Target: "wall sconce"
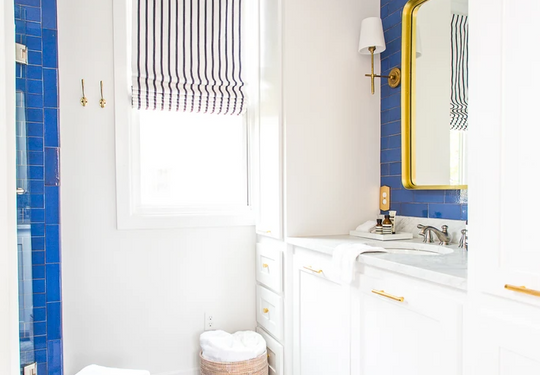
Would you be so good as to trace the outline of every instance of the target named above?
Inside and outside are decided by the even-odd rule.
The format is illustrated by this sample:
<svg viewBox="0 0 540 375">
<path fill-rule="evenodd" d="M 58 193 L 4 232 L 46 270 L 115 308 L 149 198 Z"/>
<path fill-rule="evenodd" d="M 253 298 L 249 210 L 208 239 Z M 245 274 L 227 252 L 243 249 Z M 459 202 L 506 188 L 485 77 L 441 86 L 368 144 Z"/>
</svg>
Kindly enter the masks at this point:
<svg viewBox="0 0 540 375">
<path fill-rule="evenodd" d="M 382 22 L 379 17 L 370 17 L 363 20 L 361 24 L 360 40 L 359 45 L 359 54 L 371 54 L 371 74 L 366 74 L 366 76 L 371 78 L 371 93 L 374 94 L 375 90 L 374 80 L 376 77 L 381 78 L 388 78 L 388 83 L 390 87 L 394 88 L 398 86 L 400 82 L 400 72 L 399 68 L 393 68 L 388 76 L 378 75 L 374 73 L 374 54 L 382 53 L 386 48 L 383 31 Z"/>
</svg>

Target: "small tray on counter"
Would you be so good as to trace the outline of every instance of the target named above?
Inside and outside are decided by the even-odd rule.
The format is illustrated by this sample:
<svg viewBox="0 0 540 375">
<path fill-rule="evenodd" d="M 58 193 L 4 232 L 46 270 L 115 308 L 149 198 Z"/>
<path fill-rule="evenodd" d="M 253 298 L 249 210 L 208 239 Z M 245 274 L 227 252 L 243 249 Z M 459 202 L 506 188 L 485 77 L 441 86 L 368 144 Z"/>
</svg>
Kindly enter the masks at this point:
<svg viewBox="0 0 540 375">
<path fill-rule="evenodd" d="M 353 230 L 348 233 L 352 236 L 360 237 L 378 240 L 384 241 L 393 240 L 398 240 L 413 239 L 413 233 L 402 232 L 393 234 L 379 234 L 366 232 L 362 232 Z"/>
</svg>

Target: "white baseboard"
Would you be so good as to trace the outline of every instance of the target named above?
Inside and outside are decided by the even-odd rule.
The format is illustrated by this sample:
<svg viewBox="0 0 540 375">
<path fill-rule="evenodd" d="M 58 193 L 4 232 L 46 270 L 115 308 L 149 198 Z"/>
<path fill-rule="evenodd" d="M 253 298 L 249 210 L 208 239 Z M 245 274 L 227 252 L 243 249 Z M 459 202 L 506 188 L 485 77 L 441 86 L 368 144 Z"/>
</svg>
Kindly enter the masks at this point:
<svg viewBox="0 0 540 375">
<path fill-rule="evenodd" d="M 201 369 L 197 368 L 196 369 L 177 371 L 168 372 L 156 374 L 151 374 L 154 375 L 200 375 L 200 370 Z"/>
</svg>

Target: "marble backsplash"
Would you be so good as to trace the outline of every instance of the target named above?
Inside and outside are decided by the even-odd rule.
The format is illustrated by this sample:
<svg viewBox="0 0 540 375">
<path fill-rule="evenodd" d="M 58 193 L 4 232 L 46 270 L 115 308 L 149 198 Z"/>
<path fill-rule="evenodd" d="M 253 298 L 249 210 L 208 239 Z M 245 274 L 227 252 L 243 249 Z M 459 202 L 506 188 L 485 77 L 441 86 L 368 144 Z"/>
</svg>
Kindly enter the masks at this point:
<svg viewBox="0 0 540 375">
<path fill-rule="evenodd" d="M 466 228 L 466 221 L 445 219 L 425 218 L 405 216 L 396 216 L 396 232 L 406 232 L 413 233 L 413 238 L 419 238 L 419 230 L 416 226 L 419 224 L 432 226 L 440 229 L 442 225 L 447 225 L 449 234 L 450 234 L 452 243 L 459 243 L 462 229 Z M 379 217 L 383 219 L 383 216 Z"/>
</svg>

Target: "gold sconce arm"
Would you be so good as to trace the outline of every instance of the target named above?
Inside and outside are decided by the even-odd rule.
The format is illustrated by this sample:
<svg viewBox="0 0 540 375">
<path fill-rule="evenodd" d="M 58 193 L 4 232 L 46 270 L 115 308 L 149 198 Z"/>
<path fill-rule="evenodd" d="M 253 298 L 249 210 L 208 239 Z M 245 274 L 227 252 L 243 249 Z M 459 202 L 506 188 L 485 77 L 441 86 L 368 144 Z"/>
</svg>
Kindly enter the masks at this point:
<svg viewBox="0 0 540 375">
<path fill-rule="evenodd" d="M 374 73 L 374 53 L 377 47 L 368 47 L 371 54 L 371 74 L 366 74 L 364 75 L 371 78 L 371 90 L 372 96 L 375 92 L 375 86 L 374 82 L 375 78 L 388 78 L 388 85 L 392 88 L 398 87 L 400 83 L 401 75 L 400 69 L 396 67 L 391 70 L 390 75 L 379 75 Z"/>
</svg>

